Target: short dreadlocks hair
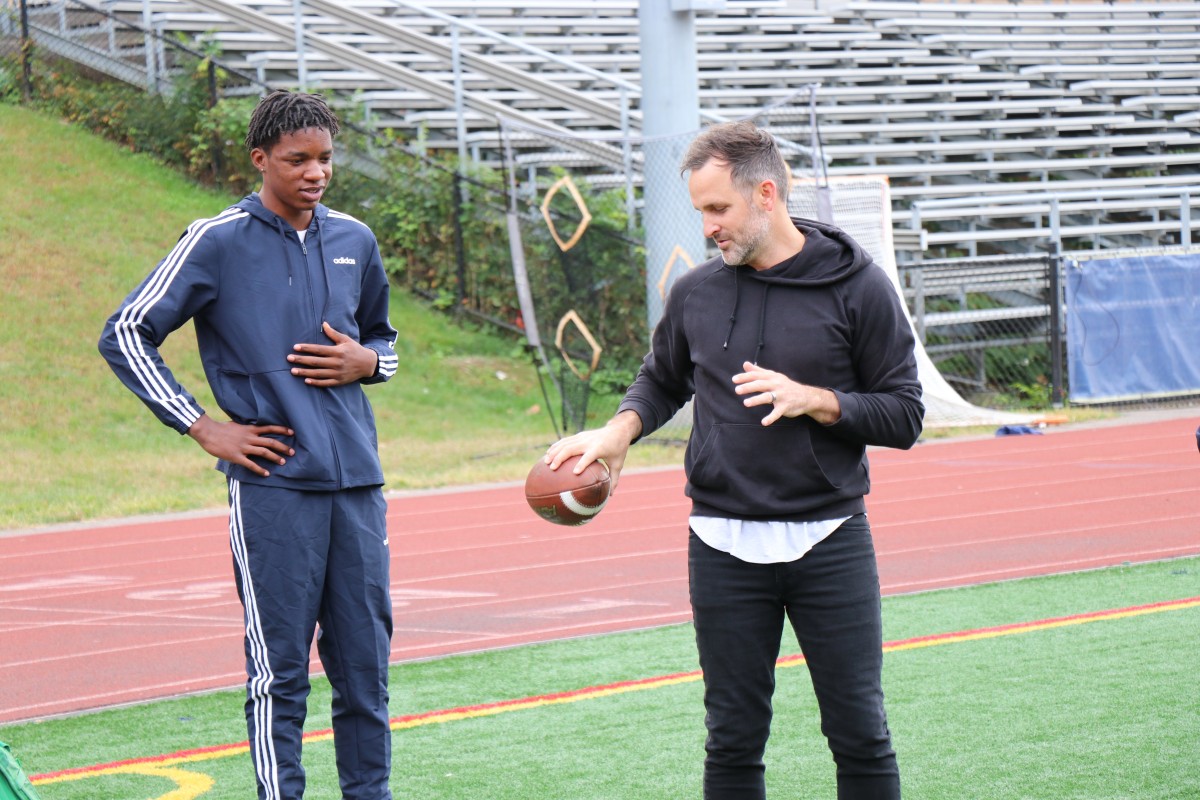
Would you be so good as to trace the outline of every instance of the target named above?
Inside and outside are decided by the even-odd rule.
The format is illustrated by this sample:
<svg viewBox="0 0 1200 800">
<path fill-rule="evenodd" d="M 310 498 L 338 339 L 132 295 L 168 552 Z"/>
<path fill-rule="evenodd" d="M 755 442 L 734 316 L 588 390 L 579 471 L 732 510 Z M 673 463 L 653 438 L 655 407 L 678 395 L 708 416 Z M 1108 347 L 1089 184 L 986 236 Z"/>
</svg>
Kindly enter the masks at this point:
<svg viewBox="0 0 1200 800">
<path fill-rule="evenodd" d="M 269 151 L 284 135 L 311 128 L 325 129 L 331 136 L 336 136 L 340 129 L 337 118 L 326 102 L 320 95 L 280 90 L 273 92 L 262 99 L 252 113 L 245 141 L 248 152 L 258 148 Z"/>
</svg>

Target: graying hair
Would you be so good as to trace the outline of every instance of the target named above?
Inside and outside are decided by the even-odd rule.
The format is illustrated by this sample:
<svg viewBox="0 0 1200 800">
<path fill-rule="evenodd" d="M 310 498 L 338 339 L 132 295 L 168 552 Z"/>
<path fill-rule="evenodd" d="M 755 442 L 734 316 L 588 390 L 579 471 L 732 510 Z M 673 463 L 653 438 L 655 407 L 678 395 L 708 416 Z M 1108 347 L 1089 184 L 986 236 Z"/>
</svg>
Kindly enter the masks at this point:
<svg viewBox="0 0 1200 800">
<path fill-rule="evenodd" d="M 733 186 L 744 194 L 748 194 L 764 180 L 773 180 L 781 195 L 786 195 L 788 188 L 788 169 L 776 142 L 772 136 L 748 120 L 715 124 L 702 131 L 690 145 L 682 161 L 680 169 L 681 175 L 699 169 L 714 160 L 729 164 Z"/>
</svg>

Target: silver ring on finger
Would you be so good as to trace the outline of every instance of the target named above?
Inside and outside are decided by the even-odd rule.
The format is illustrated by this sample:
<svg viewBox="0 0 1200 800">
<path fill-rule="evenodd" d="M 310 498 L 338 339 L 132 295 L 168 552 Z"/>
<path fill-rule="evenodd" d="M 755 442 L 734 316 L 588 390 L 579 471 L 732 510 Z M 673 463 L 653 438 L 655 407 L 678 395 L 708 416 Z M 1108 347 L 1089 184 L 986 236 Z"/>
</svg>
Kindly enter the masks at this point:
<svg viewBox="0 0 1200 800">
<path fill-rule="evenodd" d="M 772 404 L 772 405 L 776 404 L 777 400 L 776 394 L 773 392 L 769 392 L 770 400 Z"/>
</svg>

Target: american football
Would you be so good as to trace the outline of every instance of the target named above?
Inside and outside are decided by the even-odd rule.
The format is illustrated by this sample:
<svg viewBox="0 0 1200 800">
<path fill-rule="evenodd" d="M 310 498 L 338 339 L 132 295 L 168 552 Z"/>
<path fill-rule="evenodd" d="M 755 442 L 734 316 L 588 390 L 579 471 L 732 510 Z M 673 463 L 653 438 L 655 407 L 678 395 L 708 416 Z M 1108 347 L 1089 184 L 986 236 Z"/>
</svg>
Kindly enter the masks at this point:
<svg viewBox="0 0 1200 800">
<path fill-rule="evenodd" d="M 577 476 L 573 471 L 579 456 L 572 456 L 564 461 L 557 470 L 553 470 L 540 459 L 533 466 L 528 474 L 525 486 L 526 498 L 531 508 L 541 517 L 554 524 L 572 526 L 585 524 L 595 517 L 605 506 L 611 490 L 611 479 L 607 467 L 600 461 L 593 462 Z"/>
</svg>

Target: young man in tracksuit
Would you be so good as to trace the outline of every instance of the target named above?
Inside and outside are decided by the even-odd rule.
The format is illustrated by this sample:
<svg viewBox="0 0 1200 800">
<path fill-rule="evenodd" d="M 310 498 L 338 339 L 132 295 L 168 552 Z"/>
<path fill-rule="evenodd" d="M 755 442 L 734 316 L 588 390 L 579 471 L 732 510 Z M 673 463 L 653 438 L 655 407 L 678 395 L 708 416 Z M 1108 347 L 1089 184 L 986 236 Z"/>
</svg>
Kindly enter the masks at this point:
<svg viewBox="0 0 1200 800">
<path fill-rule="evenodd" d="M 911 447 L 922 430 L 923 409 L 911 328 L 891 280 L 849 236 L 835 227 L 789 217 L 786 207 L 788 173 L 772 137 L 748 122 L 714 125 L 696 138 L 683 161 L 693 203 L 722 255 L 696 267 L 674 284 L 644 364 L 613 419 L 605 427 L 563 439 L 550 448 L 545 459 L 556 469 L 570 455 L 581 455 L 576 473 L 598 457 L 606 460 L 616 481 L 631 443 L 668 422 L 688 399 L 693 399 L 693 428 L 684 462 L 690 499 L 689 581 L 697 645 L 704 677 L 707 737 L 703 787 L 706 800 L 760 800 L 765 797 L 763 756 L 770 729 L 775 671 L 785 617 L 789 620 L 806 658 L 821 714 L 821 725 L 837 766 L 838 800 L 896 800 L 900 795 L 899 773 L 884 710 L 879 580 L 863 496 L 870 490 L 866 446 Z"/>
<path fill-rule="evenodd" d="M 385 507 L 373 412 L 361 385 L 385 381 L 396 372 L 395 332 L 388 319 L 389 288 L 374 235 L 365 225 L 320 203 L 330 178 L 337 119 L 320 96 L 276 91 L 261 101 L 253 113 L 246 141 L 252 162 L 262 174 L 262 188 L 214 217 L 193 222 L 172 250 L 107 321 L 98 347 L 121 380 L 167 425 L 194 438 L 227 477 L 234 575 L 244 610 L 247 681 L 246 717 L 260 800 L 298 800 L 305 789 L 300 747 L 309 685 L 309 652 L 316 627 L 319 654 L 333 690 L 332 721 L 342 796 L 348 800 L 387 800 L 391 754 L 387 678 L 392 626 Z M 217 403 L 230 421 L 213 420 L 177 381 L 158 353 L 166 336 L 193 319 L 205 374 Z"/>
</svg>

